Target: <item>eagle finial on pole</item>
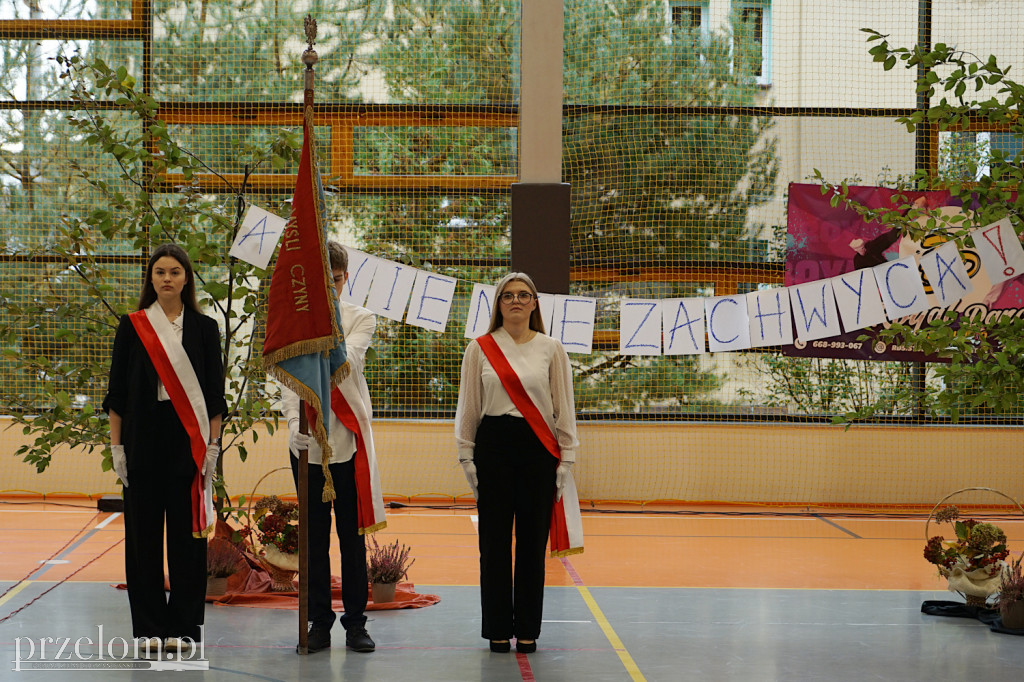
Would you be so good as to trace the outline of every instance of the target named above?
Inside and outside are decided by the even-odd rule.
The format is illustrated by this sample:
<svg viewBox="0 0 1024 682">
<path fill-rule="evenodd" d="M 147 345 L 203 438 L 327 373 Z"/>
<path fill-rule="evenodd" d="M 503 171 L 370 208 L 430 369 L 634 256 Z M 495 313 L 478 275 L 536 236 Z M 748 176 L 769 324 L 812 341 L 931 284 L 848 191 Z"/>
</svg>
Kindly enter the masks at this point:
<svg viewBox="0 0 1024 682">
<path fill-rule="evenodd" d="M 311 70 L 318 61 L 318 56 L 316 52 L 313 48 L 317 34 L 317 21 L 307 14 L 304 20 L 304 28 L 308 46 L 302 55 L 302 62 L 306 65 L 307 70 Z"/>
<path fill-rule="evenodd" d="M 318 63 L 318 54 L 313 48 L 317 34 L 317 25 L 316 21 L 311 15 L 307 14 L 304 20 L 304 29 L 308 45 L 302 54 L 301 59 L 306 66 L 304 82 L 304 108 L 312 107 L 314 99 L 313 95 L 314 85 L 314 65 Z"/>
</svg>

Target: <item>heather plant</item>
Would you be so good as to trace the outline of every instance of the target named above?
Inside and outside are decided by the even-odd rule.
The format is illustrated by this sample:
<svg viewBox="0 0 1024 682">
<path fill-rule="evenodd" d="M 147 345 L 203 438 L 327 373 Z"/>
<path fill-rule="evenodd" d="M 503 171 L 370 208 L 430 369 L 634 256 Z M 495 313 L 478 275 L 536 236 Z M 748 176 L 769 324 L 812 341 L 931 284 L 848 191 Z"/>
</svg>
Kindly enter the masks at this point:
<svg viewBox="0 0 1024 682">
<path fill-rule="evenodd" d="M 368 578 L 371 583 L 396 583 L 406 576 L 409 569 L 416 560 L 409 558 L 410 548 L 396 541 L 382 546 L 378 544 L 375 537 L 371 536 L 367 556 L 367 568 Z"/>
<path fill-rule="evenodd" d="M 214 537 L 209 541 L 207 549 L 207 576 L 211 578 L 226 578 L 238 572 L 238 565 L 242 558 L 241 554 L 231 542 L 221 537 Z"/>
<path fill-rule="evenodd" d="M 1004 609 L 1020 602 L 1024 602 L 1024 570 L 1022 570 L 1021 561 L 1020 559 L 1012 563 L 1008 569 L 1002 575 L 998 600 L 999 607 Z"/>
</svg>

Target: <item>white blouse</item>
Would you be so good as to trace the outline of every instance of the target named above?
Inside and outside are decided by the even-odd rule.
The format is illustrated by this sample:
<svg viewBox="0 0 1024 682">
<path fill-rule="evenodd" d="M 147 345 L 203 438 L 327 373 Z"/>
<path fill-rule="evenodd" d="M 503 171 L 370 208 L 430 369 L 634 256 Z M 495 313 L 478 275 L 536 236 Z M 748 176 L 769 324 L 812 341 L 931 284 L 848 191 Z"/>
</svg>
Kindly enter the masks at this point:
<svg viewBox="0 0 1024 682">
<path fill-rule="evenodd" d="M 183 308 L 178 316 L 170 322 L 172 328 L 179 342 L 181 342 L 183 335 L 183 325 L 184 313 Z M 164 385 L 158 375 L 157 380 L 157 401 L 168 401 L 170 398 Z"/>
<path fill-rule="evenodd" d="M 557 439 L 563 462 L 574 462 L 578 445 L 571 369 L 567 354 L 559 341 L 539 332 L 528 342 L 517 344 L 502 327 L 493 333 L 494 338 Z M 473 458 L 476 432 L 483 416 L 522 416 L 503 387 L 497 374 L 484 354 L 478 342 L 474 340 L 467 346 L 462 365 L 460 386 L 455 423 L 455 430 L 459 460 Z"/>
</svg>

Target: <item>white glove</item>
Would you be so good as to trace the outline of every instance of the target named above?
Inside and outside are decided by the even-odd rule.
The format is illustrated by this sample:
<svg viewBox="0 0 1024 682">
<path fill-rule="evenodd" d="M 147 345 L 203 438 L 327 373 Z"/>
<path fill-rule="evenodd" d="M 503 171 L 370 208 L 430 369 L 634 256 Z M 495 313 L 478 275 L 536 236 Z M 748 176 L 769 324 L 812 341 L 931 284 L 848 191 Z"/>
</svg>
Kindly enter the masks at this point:
<svg viewBox="0 0 1024 682">
<path fill-rule="evenodd" d="M 113 468 L 121 481 L 124 487 L 128 487 L 127 470 L 127 463 L 125 451 L 123 445 L 111 445 Z"/>
<path fill-rule="evenodd" d="M 460 460 L 465 476 L 472 490 L 475 499 L 478 499 L 478 481 L 477 472 L 474 461 L 471 459 Z"/>
<path fill-rule="evenodd" d="M 308 450 L 312 439 L 309 434 L 302 434 L 299 430 L 299 425 L 297 420 L 289 424 L 289 447 L 291 451 L 297 454 L 302 450 Z"/>
<path fill-rule="evenodd" d="M 201 471 L 201 475 L 205 476 L 209 473 L 212 477 L 216 470 L 216 466 L 220 453 L 220 445 L 216 443 L 210 443 L 207 447 L 203 466 Z"/>
<path fill-rule="evenodd" d="M 571 475 L 571 471 L 573 462 L 560 462 L 556 468 L 555 477 L 556 492 L 555 497 L 555 502 L 557 503 L 561 499 L 566 482 Z"/>
<path fill-rule="evenodd" d="M 217 443 L 209 443 L 207 448 L 201 472 L 202 480 L 202 485 L 204 490 L 212 489 L 211 482 L 216 475 L 216 467 L 220 452 L 220 445 Z"/>
</svg>

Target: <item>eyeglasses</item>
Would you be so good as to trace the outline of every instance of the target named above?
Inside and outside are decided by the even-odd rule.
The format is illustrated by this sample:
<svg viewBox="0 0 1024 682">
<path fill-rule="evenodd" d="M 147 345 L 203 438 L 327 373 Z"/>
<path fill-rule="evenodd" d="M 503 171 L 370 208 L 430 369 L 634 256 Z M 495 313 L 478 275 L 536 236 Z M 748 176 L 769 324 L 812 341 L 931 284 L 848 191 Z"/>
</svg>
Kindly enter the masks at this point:
<svg viewBox="0 0 1024 682">
<path fill-rule="evenodd" d="M 530 303 L 534 297 L 531 292 L 523 291 L 517 293 L 511 292 L 505 292 L 501 294 L 500 301 L 509 306 L 514 301 L 522 305 Z"/>
</svg>

